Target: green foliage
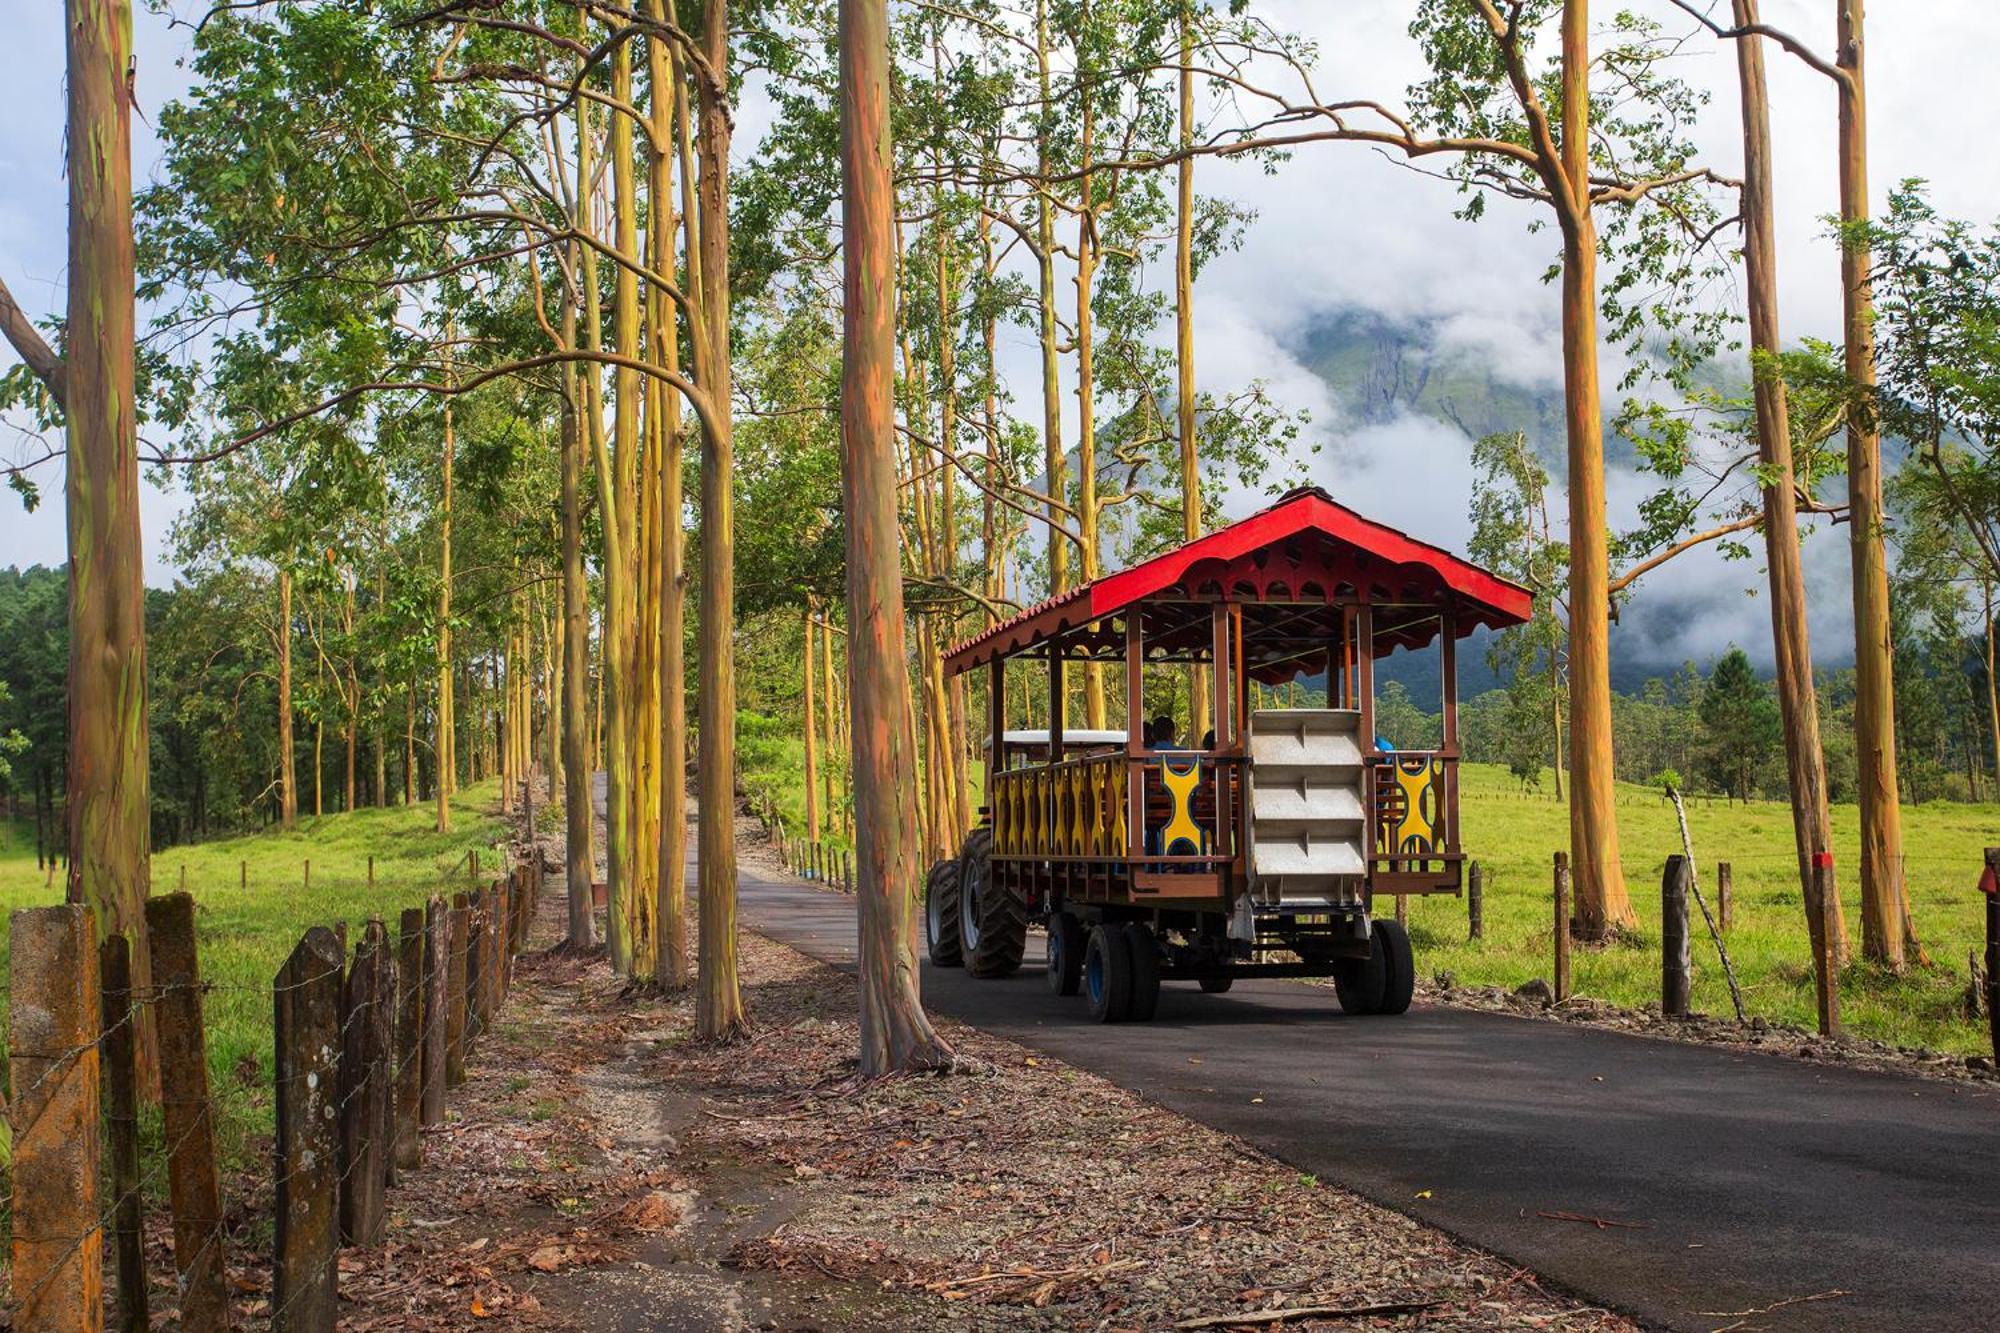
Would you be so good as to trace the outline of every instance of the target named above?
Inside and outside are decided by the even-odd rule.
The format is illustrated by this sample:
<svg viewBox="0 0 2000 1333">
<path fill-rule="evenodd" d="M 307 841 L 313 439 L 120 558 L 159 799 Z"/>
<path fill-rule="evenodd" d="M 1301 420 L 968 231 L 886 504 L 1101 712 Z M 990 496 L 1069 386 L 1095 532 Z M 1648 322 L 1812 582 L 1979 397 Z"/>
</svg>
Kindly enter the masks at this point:
<svg viewBox="0 0 2000 1333">
<path fill-rule="evenodd" d="M 1697 708 L 1703 731 L 1702 758 L 1710 774 L 1740 799 L 1749 800 L 1756 771 L 1776 754 L 1782 738 L 1778 706 L 1768 687 L 1758 680 L 1743 650 L 1733 647 L 1721 657 L 1711 673 Z"/>
</svg>

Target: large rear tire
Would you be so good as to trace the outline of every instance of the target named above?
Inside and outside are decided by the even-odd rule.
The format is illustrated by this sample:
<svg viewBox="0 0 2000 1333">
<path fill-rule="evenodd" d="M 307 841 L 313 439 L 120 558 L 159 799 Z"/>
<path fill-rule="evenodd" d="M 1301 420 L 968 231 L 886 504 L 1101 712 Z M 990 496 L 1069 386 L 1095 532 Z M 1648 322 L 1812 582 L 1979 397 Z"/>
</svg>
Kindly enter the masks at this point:
<svg viewBox="0 0 2000 1333">
<path fill-rule="evenodd" d="M 1092 1020 L 1101 1023 L 1124 1022 L 1130 1011 L 1132 974 L 1132 956 L 1127 937 L 1121 925 L 1107 922 L 1092 929 L 1088 938 L 1083 969 L 1082 986 Z"/>
<path fill-rule="evenodd" d="M 1075 914 L 1065 911 L 1057 913 L 1049 920 L 1046 983 L 1050 992 L 1058 996 L 1074 996 L 1079 991 L 1087 942 L 1086 932 Z"/>
<path fill-rule="evenodd" d="M 961 904 L 961 947 L 968 973 L 979 978 L 1007 977 L 1021 966 L 1029 921 L 1025 903 L 1015 891 L 994 885 L 992 873 L 992 834 L 984 825 L 967 835 L 958 863 Z"/>
<path fill-rule="evenodd" d="M 940 861 L 932 866 L 926 879 L 925 906 L 926 937 L 930 962 L 936 967 L 959 967 L 962 963 L 960 924 L 960 891 L 959 864 L 955 861 Z"/>
<path fill-rule="evenodd" d="M 1149 1022 L 1155 1017 L 1160 991 L 1160 948 L 1153 931 L 1143 923 L 1131 922 L 1126 925 L 1125 933 L 1132 964 L 1131 993 L 1127 1016 L 1128 1021 Z"/>
<path fill-rule="evenodd" d="M 1384 956 L 1384 991 L 1377 1013 L 1384 1015 L 1401 1015 L 1407 1011 L 1413 999 L 1415 976 L 1413 950 L 1406 928 L 1394 919 L 1386 919 L 1374 923 L 1374 932 Z"/>
<path fill-rule="evenodd" d="M 1386 960 L 1380 933 L 1383 924 L 1380 920 L 1370 922 L 1370 955 L 1365 958 L 1339 959 L 1334 972 L 1336 991 L 1344 1012 L 1358 1017 L 1380 1013 L 1387 985 Z"/>
</svg>

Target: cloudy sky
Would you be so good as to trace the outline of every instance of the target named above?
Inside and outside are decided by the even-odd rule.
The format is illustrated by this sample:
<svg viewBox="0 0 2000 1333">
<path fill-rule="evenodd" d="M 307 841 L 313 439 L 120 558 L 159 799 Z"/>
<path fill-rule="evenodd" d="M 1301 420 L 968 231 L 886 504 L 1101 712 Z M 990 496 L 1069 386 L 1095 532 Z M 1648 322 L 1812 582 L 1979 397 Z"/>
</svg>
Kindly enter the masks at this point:
<svg viewBox="0 0 2000 1333">
<path fill-rule="evenodd" d="M 1477 225 L 1453 220 L 1454 191 L 1352 145 L 1306 146 L 1273 176 L 1250 164 L 1204 163 L 1198 184 L 1257 211 L 1242 249 L 1215 261 L 1197 288 L 1197 370 L 1204 387 L 1226 392 L 1259 377 L 1288 405 L 1308 411 L 1322 449 L 1315 478 L 1359 509 L 1435 541 L 1462 544 L 1468 495 L 1467 440 L 1453 428 L 1423 419 L 1361 427 L 1296 356 L 1317 320 L 1357 307 L 1426 326 L 1503 377 L 1540 390 L 1559 383 L 1554 291 L 1539 282 L 1552 239 L 1526 232 L 1527 214 L 1502 205 Z M 2000 6 L 1984 0 L 1877 3 L 1868 14 L 1873 187 L 1879 202 L 1899 178 L 1926 176 L 1944 212 L 1984 219 L 2000 217 L 2000 187 L 1987 165 L 2000 116 L 2000 82 L 1991 75 L 1991 52 L 2000 49 Z M 65 263 L 61 6 L 14 2 L 0 69 L 15 112 L 0 123 L 0 274 L 31 313 L 62 308 Z M 1838 336 L 1837 255 L 1821 219 L 1835 208 L 1834 99 L 1828 82 L 1776 51 L 1770 54 L 1785 336 Z M 1666 661 L 1708 656 L 1732 640 L 1768 660 L 1768 611 L 1744 592 L 1759 577 L 1755 565 L 1697 558 L 1662 571 L 1644 584 L 1641 601 L 1689 613 L 1647 618 L 1620 650 Z M 1259 0 L 1259 12 L 1318 41 L 1323 93 L 1394 101 L 1421 72 L 1404 29 L 1410 6 L 1397 0 Z M 1701 138 L 1714 165 L 1733 175 L 1740 160 L 1733 55 L 1705 39 L 1691 43 L 1681 73 L 1714 94 Z M 1838 660 L 1847 629 L 1844 542 L 1837 531 L 1812 541 L 1814 635 L 1822 657 Z M 140 109 L 150 114 L 185 86 L 177 64 L 189 31 L 152 12 L 137 17 Z M 63 559 L 60 503 L 0 521 L 0 565 Z M 1830 48 L 1833 0 L 1765 0 L 1765 19 Z M 160 551 L 175 497 L 149 488 L 144 504 L 150 578 L 171 578 Z M 1033 403 L 1033 345 L 1022 334 L 1005 353 L 1020 401 Z M 158 156 L 148 126 L 136 125 L 136 175 L 147 180 Z M 1636 476 L 1611 477 L 1613 510 L 1627 511 L 1645 488 Z M 757 108 L 747 106 L 736 144 L 754 150 Z M 60 470 L 50 465 L 39 479 L 46 493 L 59 498 Z M 1663 0 L 1634 0 L 1682 27 Z M 21 448 L 12 431 L 0 424 L 0 451 Z"/>
</svg>

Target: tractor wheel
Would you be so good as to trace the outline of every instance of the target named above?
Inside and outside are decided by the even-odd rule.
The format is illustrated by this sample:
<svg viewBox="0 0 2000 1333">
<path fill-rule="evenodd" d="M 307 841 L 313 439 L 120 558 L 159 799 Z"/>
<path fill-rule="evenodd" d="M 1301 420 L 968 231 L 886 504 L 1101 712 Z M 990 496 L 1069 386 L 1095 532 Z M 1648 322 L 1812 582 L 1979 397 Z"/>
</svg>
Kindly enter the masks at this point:
<svg viewBox="0 0 2000 1333">
<path fill-rule="evenodd" d="M 1383 921 L 1370 921 L 1371 952 L 1366 959 L 1338 959 L 1334 973 L 1337 995 L 1345 1013 L 1356 1016 L 1372 1015 L 1381 1012 L 1387 986 L 1387 964 L 1381 932 Z"/>
<path fill-rule="evenodd" d="M 1384 988 L 1377 1012 L 1384 1015 L 1399 1015 L 1407 1012 L 1412 1000 L 1415 980 L 1413 951 L 1406 928 L 1393 918 L 1374 922 L 1374 933 L 1384 959 Z"/>
<path fill-rule="evenodd" d="M 1019 968 L 1024 953 L 1028 920 L 1025 902 L 1014 892 L 993 885 L 991 856 L 992 844 L 991 829 L 980 827 L 967 836 L 958 862 L 962 951 L 969 974 L 983 979 L 1008 976 Z"/>
<path fill-rule="evenodd" d="M 1101 1023 L 1123 1022 L 1127 1017 L 1130 1009 L 1133 967 L 1128 937 L 1120 924 L 1106 922 L 1092 929 L 1088 938 L 1083 966 L 1082 987 L 1092 1020 Z"/>
<path fill-rule="evenodd" d="M 1087 943 L 1083 926 L 1074 914 L 1065 911 L 1054 914 L 1048 925 L 1047 965 L 1046 978 L 1049 991 L 1056 996 L 1072 996 L 1078 993 Z"/>
<path fill-rule="evenodd" d="M 958 862 L 948 860 L 935 863 L 927 876 L 925 894 L 925 920 L 929 959 L 936 967 L 956 967 L 962 964 L 960 925 L 960 879 Z"/>
<path fill-rule="evenodd" d="M 1155 1016 L 1160 992 L 1160 948 L 1154 932 L 1145 924 L 1135 922 L 1126 924 L 1125 931 L 1132 962 L 1131 998 L 1127 1017 L 1129 1021 L 1148 1022 Z"/>
<path fill-rule="evenodd" d="M 1217 972 L 1200 977 L 1198 983 L 1201 990 L 1206 993 L 1217 994 L 1229 992 L 1233 984 L 1234 976 L 1226 972 Z"/>
</svg>

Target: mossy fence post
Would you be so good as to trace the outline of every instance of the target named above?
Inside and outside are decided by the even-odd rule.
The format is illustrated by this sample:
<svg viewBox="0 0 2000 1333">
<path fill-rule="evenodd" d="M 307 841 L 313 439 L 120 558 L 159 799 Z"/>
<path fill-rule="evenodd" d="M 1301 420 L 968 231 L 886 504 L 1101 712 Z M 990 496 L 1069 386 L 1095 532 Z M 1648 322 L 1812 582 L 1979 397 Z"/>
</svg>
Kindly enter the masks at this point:
<svg viewBox="0 0 2000 1333">
<path fill-rule="evenodd" d="M 153 980 L 159 996 L 158 1024 L 161 1058 L 163 1130 L 168 1151 L 169 1182 L 181 1326 L 192 1329 L 223 1329 L 232 1323 L 225 1267 L 222 1197 L 208 1077 L 201 984 L 197 959 L 192 895 L 179 892 L 149 899 L 145 906 Z"/>
<path fill-rule="evenodd" d="M 426 906 L 423 969 L 422 1090 L 420 1104 L 420 1125 L 427 1127 L 441 1123 L 444 1119 L 450 999 L 448 951 L 451 932 L 450 910 L 443 895 L 434 895 Z"/>
<path fill-rule="evenodd" d="M 447 960 L 447 1028 L 444 1061 L 446 1086 L 451 1088 L 463 1082 L 468 1014 L 467 963 L 471 932 L 470 913 L 467 895 L 460 893 L 453 895 L 453 905 L 449 913 Z"/>
<path fill-rule="evenodd" d="M 100 1050 L 103 1082 L 104 1122 L 109 1144 L 118 1317 L 112 1326 L 130 1333 L 145 1333 L 150 1327 L 144 1257 L 143 1217 L 134 1035 L 132 1025 L 137 1021 L 132 992 L 129 939 L 113 933 L 100 944 L 101 1012 L 103 1038 Z"/>
<path fill-rule="evenodd" d="M 323 926 L 308 930 L 274 980 L 276 1128 L 276 1249 L 273 1274 L 272 1326 L 276 1333 L 321 1333 L 334 1327 L 337 1316 L 336 1265 L 339 1236 L 338 1201 L 340 1166 L 338 1059 L 342 1019 L 342 953 L 335 933 Z"/>
<path fill-rule="evenodd" d="M 1661 1012 L 1666 1017 L 1685 1017 L 1689 1012 L 1691 997 L 1691 956 L 1687 903 L 1692 876 L 1692 867 L 1684 855 L 1674 854 L 1667 857 L 1662 880 L 1662 975 Z"/>
<path fill-rule="evenodd" d="M 426 913 L 423 907 L 404 908 L 399 917 L 396 1020 L 394 1050 L 394 1111 L 393 1162 L 398 1171 L 413 1169 L 421 1164 L 420 1112 L 422 1092 L 421 1034 L 426 930 Z"/>
<path fill-rule="evenodd" d="M 102 1000 L 93 922 L 86 906 L 66 904 L 14 912 L 11 917 L 10 982 L 10 1122 L 13 1134 L 11 1278 L 17 1330 L 82 1331 L 103 1328 L 102 1229 L 100 1214 L 100 1021 Z"/>
<path fill-rule="evenodd" d="M 379 918 L 371 918 L 355 949 L 345 988 L 342 1039 L 340 1043 L 340 1126 L 341 1150 L 340 1231 L 345 1244 L 370 1247 L 380 1241 L 385 1220 L 383 1191 L 388 1149 L 383 1130 L 387 1116 L 386 1055 L 388 1040 L 385 1006 L 388 949 L 385 929 Z"/>
<path fill-rule="evenodd" d="M 1992 1046 L 1996 1063 L 2000 1063 L 2000 847 L 1985 847 L 1984 852 L 1984 866 L 1980 884 L 1985 901 L 1985 942 L 1984 955 L 1986 1000 Z"/>
<path fill-rule="evenodd" d="M 1469 940 L 1482 940 L 1484 931 L 1483 905 L 1484 871 L 1479 861 L 1471 861 L 1468 866 L 1467 907 Z"/>
<path fill-rule="evenodd" d="M 1568 852 L 1556 851 L 1553 860 L 1553 925 L 1554 959 L 1553 998 L 1557 1004 L 1567 1001 L 1571 992 L 1570 868 Z"/>
<path fill-rule="evenodd" d="M 1718 929 L 1726 935 L 1733 927 L 1733 874 L 1731 862 L 1721 861 L 1716 864 L 1718 908 Z"/>
</svg>

